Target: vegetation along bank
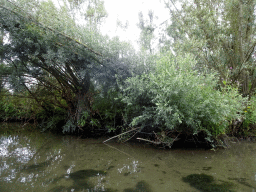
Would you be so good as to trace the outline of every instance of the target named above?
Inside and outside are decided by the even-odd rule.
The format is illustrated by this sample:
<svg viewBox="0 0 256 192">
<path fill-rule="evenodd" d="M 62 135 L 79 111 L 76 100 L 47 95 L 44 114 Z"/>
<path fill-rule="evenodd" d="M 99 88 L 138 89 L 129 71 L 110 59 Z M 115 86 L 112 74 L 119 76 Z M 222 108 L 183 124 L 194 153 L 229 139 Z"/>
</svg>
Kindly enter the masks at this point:
<svg viewBox="0 0 256 192">
<path fill-rule="evenodd" d="M 63 1 L 58 7 L 52 1 L 18 0 L 1 0 L 0 9 L 0 121 L 17 121 L 33 123 L 44 131 L 49 130 L 61 133 L 88 136 L 113 136 L 118 135 L 119 140 L 126 141 L 132 138 L 170 147 L 176 140 L 187 138 L 194 139 L 200 137 L 209 145 L 215 147 L 219 145 L 226 146 L 226 137 L 249 138 L 255 137 L 256 108 L 255 35 L 255 1 L 239 1 L 219 0 L 214 2 L 206 0 L 183 1 L 179 10 L 172 1 L 165 1 L 165 5 L 170 11 L 170 23 L 165 26 L 160 36 L 155 36 L 154 31 L 158 26 L 154 25 L 154 12 L 150 10 L 146 19 L 140 12 L 138 26 L 140 30 L 139 50 L 135 49 L 130 43 L 122 41 L 117 37 L 111 38 L 102 34 L 100 26 L 108 15 L 104 5 L 104 1 L 98 0 L 89 3 L 85 0 L 79 1 Z M 78 22 L 77 13 L 83 14 L 84 20 Z M 86 13 L 82 12 L 81 7 L 86 7 Z"/>
</svg>

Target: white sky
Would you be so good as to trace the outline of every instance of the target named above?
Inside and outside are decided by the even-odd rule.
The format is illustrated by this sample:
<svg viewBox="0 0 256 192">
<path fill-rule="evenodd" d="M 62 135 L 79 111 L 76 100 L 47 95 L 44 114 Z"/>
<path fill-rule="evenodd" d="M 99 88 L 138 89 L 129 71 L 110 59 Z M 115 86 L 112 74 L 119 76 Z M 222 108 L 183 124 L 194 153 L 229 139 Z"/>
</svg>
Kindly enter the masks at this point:
<svg viewBox="0 0 256 192">
<path fill-rule="evenodd" d="M 108 15 L 105 24 L 101 27 L 103 34 L 107 34 L 111 37 L 115 36 L 119 36 L 121 40 L 127 40 L 132 42 L 134 46 L 138 48 L 136 43 L 139 38 L 140 29 L 136 26 L 139 21 L 138 14 L 141 10 L 145 19 L 149 19 L 148 14 L 148 10 L 153 10 L 154 14 L 159 19 L 154 19 L 154 22 L 157 26 L 169 18 L 169 10 L 165 8 L 164 1 L 162 0 L 104 0 L 104 4 Z M 117 19 L 121 21 L 124 25 L 128 20 L 129 25 L 127 31 L 117 27 Z"/>
<path fill-rule="evenodd" d="M 108 14 L 108 16 L 105 20 L 101 27 L 101 32 L 105 35 L 109 35 L 110 37 L 119 36 L 121 40 L 127 41 L 131 41 L 135 48 L 138 49 L 137 41 L 139 40 L 140 31 L 137 25 L 139 22 L 139 18 L 138 16 L 139 12 L 142 12 L 144 17 L 142 18 L 149 20 L 148 13 L 149 10 L 152 10 L 157 18 L 154 18 L 153 24 L 158 26 L 165 21 L 169 19 L 169 10 L 165 7 L 164 0 L 103 0 L 105 8 Z M 128 22 L 128 29 L 122 29 L 119 27 L 117 27 L 117 19 L 124 25 Z M 154 32 L 156 36 L 161 29 L 159 28 Z M 61 2 L 57 0 L 52 1 L 57 5 Z"/>
</svg>

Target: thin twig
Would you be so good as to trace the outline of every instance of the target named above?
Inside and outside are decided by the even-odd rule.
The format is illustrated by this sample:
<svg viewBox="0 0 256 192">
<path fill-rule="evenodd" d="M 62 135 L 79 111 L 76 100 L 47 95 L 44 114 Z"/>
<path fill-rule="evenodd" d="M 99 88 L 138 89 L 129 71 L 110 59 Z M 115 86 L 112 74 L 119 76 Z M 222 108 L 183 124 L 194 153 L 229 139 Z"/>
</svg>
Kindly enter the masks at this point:
<svg viewBox="0 0 256 192">
<path fill-rule="evenodd" d="M 124 134 L 128 133 L 135 130 L 137 130 L 141 127 L 134 129 L 133 129 L 120 134 L 110 138 L 102 142 L 104 143 L 110 140 L 120 136 Z"/>
<path fill-rule="evenodd" d="M 145 139 L 141 138 L 136 138 L 136 139 L 149 142 L 155 144 L 159 145 L 160 144 L 163 142 L 157 142 Z"/>
<path fill-rule="evenodd" d="M 148 142 L 158 145 L 161 144 L 166 144 L 171 142 L 164 142 L 158 141 L 158 142 L 145 139 L 141 138 L 136 138 L 136 139 Z M 180 134 L 180 132 L 175 139 L 172 139 L 174 140 L 170 143 L 173 144 L 173 142 L 179 140 L 178 137 Z"/>
<path fill-rule="evenodd" d="M 118 149 L 117 148 L 103 142 L 103 143 L 109 147 L 114 149 L 130 157 L 134 158 L 134 157 L 125 152 L 122 151 Z"/>
<path fill-rule="evenodd" d="M 173 141 L 173 142 L 179 140 L 178 136 L 182 133 L 179 133 Z"/>
<path fill-rule="evenodd" d="M 123 143 L 128 141 L 134 137 L 138 132 L 137 132 L 129 138 L 127 140 L 123 141 Z"/>
</svg>

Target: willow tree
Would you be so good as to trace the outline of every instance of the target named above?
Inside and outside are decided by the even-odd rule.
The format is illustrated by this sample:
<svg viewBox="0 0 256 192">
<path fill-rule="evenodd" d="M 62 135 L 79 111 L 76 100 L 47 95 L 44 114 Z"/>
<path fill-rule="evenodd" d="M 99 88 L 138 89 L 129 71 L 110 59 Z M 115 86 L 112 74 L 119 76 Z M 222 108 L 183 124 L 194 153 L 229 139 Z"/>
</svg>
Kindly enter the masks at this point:
<svg viewBox="0 0 256 192">
<path fill-rule="evenodd" d="M 51 107 L 56 106 L 66 110 L 69 114 L 64 127 L 64 131 L 71 131 L 80 126 L 79 122 L 83 117 L 85 111 L 92 115 L 92 95 L 94 88 L 98 89 L 102 93 L 106 93 L 113 88 L 117 88 L 117 74 L 120 80 L 144 70 L 142 67 L 138 70 L 134 70 L 139 63 L 145 63 L 135 53 L 135 51 L 129 43 L 122 42 L 117 38 L 111 39 L 100 34 L 99 28 L 100 22 L 104 14 L 103 4 L 99 1 L 83 0 L 79 1 L 73 0 L 62 0 L 64 4 L 58 7 L 51 1 L 17 0 L 0 0 L 0 28 L 3 32 L 5 41 L 0 46 L 1 58 L 5 72 L 0 71 L 0 79 L 4 78 L 12 90 L 17 90 L 20 94 L 26 90 L 35 101 L 46 111 L 51 112 Z M 85 14 L 93 13 L 92 18 L 83 22 L 77 23 L 77 14 L 69 8 L 73 6 L 75 9 L 89 2 L 91 6 L 87 7 L 89 11 Z"/>
<path fill-rule="evenodd" d="M 177 53 L 185 51 L 193 53 L 197 58 L 199 67 L 205 68 L 216 71 L 220 74 L 221 81 L 225 84 L 228 82 L 239 86 L 241 92 L 244 96 L 253 94 L 256 87 L 256 81 L 255 60 L 253 56 L 255 52 L 256 41 L 255 36 L 255 15 L 256 1 L 252 0 L 197 0 L 189 1 L 187 0 L 179 1 L 179 5 L 175 0 L 166 0 L 166 5 L 170 10 L 170 14 L 172 19 L 172 23 L 168 28 L 167 32 L 172 39 L 172 44 L 173 50 Z"/>
<path fill-rule="evenodd" d="M 68 11 L 64 8 L 57 10 L 51 2 L 42 2 L 41 6 L 47 6 L 52 9 L 55 18 L 58 23 L 54 23 L 48 18 L 41 18 L 40 9 L 32 10 L 36 13 L 30 13 L 24 9 L 17 5 L 15 1 L 5 1 L 1 0 L 0 9 L 0 29 L 5 32 L 6 42 L 1 44 L 0 47 L 3 63 L 10 73 L 8 75 L 8 82 L 15 90 L 26 90 L 38 103 L 44 110 L 49 111 L 48 104 L 54 104 L 69 111 L 69 127 L 66 129 L 74 128 L 81 115 L 81 110 L 87 110 L 90 106 L 90 102 L 86 96 L 90 87 L 90 71 L 94 65 L 100 65 L 101 55 L 75 38 L 79 36 L 70 36 L 77 26 L 75 22 L 69 15 Z M 61 102 L 63 99 L 66 103 Z"/>
</svg>

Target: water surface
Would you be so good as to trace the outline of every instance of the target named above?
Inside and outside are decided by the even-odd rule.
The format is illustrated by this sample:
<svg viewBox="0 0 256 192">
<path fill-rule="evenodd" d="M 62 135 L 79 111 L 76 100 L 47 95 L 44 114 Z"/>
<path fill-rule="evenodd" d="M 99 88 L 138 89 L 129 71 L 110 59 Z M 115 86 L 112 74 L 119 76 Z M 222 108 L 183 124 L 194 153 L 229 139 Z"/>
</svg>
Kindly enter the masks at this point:
<svg viewBox="0 0 256 192">
<path fill-rule="evenodd" d="M 209 150 L 199 149 L 172 149 L 170 150 L 158 149 L 144 143 L 117 143 L 113 141 L 108 142 L 107 145 L 102 143 L 103 139 L 80 139 L 76 137 L 55 135 L 48 133 L 41 133 L 37 131 L 18 131 L 13 132 L 8 130 L 22 128 L 14 124 L 0 124 L 1 133 L 0 138 L 0 192 L 21 191 L 34 191 L 38 192 L 45 191 L 51 192 L 56 191 L 114 191 L 129 192 L 133 191 L 138 192 L 163 192 L 178 191 L 182 192 L 211 191 L 233 191 L 242 192 L 247 191 L 254 192 L 256 188 L 256 144 L 252 142 L 244 142 L 234 143 L 230 149 Z"/>
</svg>

